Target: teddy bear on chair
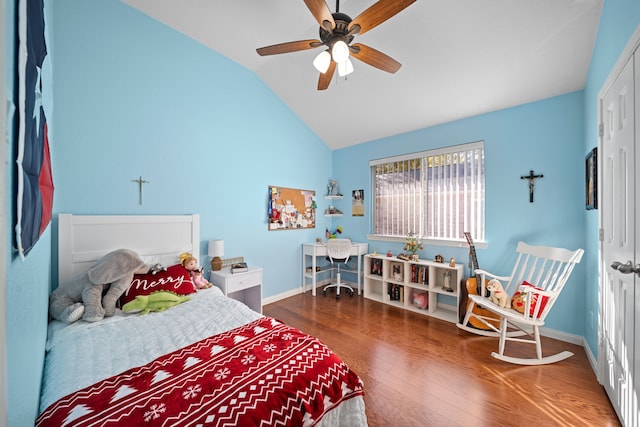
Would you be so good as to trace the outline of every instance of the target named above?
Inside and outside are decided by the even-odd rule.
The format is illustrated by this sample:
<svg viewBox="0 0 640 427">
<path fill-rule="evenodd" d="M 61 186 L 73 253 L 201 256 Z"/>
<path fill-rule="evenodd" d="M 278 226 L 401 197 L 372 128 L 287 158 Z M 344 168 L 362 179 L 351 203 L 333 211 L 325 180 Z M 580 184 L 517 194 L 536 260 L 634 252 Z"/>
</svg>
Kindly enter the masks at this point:
<svg viewBox="0 0 640 427">
<path fill-rule="evenodd" d="M 491 279 L 487 285 L 487 289 L 490 291 L 490 301 L 499 306 L 505 308 L 509 308 L 511 304 L 510 298 L 503 288 L 502 284 L 496 279 Z"/>
</svg>

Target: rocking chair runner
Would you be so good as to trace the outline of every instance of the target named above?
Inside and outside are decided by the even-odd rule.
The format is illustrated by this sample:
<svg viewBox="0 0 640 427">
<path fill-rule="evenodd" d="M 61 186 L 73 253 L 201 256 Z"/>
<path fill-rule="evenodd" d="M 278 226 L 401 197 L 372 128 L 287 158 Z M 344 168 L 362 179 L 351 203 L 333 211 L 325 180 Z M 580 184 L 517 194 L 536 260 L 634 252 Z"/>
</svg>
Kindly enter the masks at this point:
<svg viewBox="0 0 640 427">
<path fill-rule="evenodd" d="M 475 270 L 482 286 L 482 291 L 477 295 L 469 295 L 470 302 L 464 320 L 456 326 L 462 329 L 478 335 L 499 337 L 499 351 L 491 353 L 493 357 L 511 363 L 525 365 L 536 365 L 554 363 L 570 357 L 573 353 L 566 351 L 553 355 L 543 357 L 539 329 L 545 323 L 545 319 L 556 301 L 574 268 L 581 260 L 584 250 L 580 249 L 573 251 L 567 249 L 542 246 L 531 246 L 519 241 L 517 248 L 517 260 L 511 275 L 506 277 L 498 276 L 481 269 Z M 491 279 L 497 279 L 502 283 L 505 291 L 513 297 L 516 292 L 521 292 L 523 302 L 522 313 L 510 307 L 504 308 L 492 303 L 489 297 L 485 297 L 485 284 Z M 508 356 L 504 354 L 506 341 L 514 341 L 535 344 L 537 357 L 528 359 Z M 473 318 L 487 326 L 487 330 L 474 328 L 469 322 Z M 489 317 L 486 310 L 476 310 L 479 306 L 495 315 Z M 527 334 L 528 338 L 520 338 Z M 474 312 L 481 311 L 484 315 Z"/>
</svg>

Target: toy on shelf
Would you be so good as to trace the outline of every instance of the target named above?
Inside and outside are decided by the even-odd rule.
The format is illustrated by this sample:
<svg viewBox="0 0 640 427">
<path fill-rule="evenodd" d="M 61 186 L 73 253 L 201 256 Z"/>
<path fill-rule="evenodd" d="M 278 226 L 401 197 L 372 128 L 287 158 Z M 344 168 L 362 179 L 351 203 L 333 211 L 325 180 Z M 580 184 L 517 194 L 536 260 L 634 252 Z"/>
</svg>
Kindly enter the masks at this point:
<svg viewBox="0 0 640 427">
<path fill-rule="evenodd" d="M 428 294 L 425 292 L 418 292 L 413 294 L 413 304 L 417 307 L 424 310 L 428 308 Z"/>
</svg>

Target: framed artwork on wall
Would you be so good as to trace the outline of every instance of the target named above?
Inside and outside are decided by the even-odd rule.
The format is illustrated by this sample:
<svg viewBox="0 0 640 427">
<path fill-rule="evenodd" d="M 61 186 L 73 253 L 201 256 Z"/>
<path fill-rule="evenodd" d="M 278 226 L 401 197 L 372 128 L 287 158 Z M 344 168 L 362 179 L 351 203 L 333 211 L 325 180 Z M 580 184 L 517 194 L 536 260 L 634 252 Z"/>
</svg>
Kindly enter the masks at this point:
<svg viewBox="0 0 640 427">
<path fill-rule="evenodd" d="M 585 178 L 585 206 L 587 210 L 596 209 L 598 208 L 597 193 L 597 147 L 591 150 L 587 155 L 585 161 L 585 169 L 586 173 Z"/>
<path fill-rule="evenodd" d="M 364 216 L 364 190 L 360 189 L 361 190 L 352 190 L 352 216 Z"/>
</svg>

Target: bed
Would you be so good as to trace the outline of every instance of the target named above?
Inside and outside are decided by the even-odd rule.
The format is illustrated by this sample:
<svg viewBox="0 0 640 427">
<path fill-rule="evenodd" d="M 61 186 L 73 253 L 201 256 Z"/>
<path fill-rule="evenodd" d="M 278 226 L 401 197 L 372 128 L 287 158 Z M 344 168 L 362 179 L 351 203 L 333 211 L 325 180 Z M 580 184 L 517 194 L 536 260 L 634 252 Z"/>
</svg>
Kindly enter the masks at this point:
<svg viewBox="0 0 640 427">
<path fill-rule="evenodd" d="M 162 312 L 153 312 L 145 315 L 117 312 L 114 316 L 95 323 L 80 321 L 70 324 L 54 321 L 49 323 L 38 426 L 78 425 L 125 425 L 272 426 L 277 425 L 366 426 L 362 381 L 339 357 L 318 340 L 275 319 L 257 313 L 213 287 L 190 295 L 189 300 Z M 141 256 L 169 265 L 177 263 L 179 254 L 187 251 L 199 258 L 199 215 L 155 216 L 81 216 L 60 214 L 58 218 L 58 267 L 59 283 L 88 268 L 109 252 L 119 248 L 133 249 Z"/>
</svg>

